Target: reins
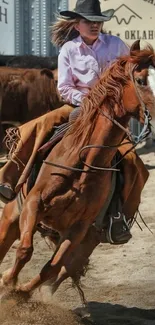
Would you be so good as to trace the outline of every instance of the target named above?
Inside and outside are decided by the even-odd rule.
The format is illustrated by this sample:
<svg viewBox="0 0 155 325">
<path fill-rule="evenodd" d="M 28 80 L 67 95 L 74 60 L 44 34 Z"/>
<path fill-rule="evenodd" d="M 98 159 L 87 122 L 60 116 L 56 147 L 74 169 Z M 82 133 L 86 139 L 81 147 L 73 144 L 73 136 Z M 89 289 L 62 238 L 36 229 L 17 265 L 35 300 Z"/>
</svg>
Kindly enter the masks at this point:
<svg viewBox="0 0 155 325">
<path fill-rule="evenodd" d="M 102 111 L 102 115 L 103 115 L 106 117 L 120 128 L 126 133 L 127 137 L 129 137 L 133 140 L 122 143 L 117 144 L 112 146 L 106 145 L 89 145 L 82 147 L 82 148 L 79 153 L 79 157 L 81 162 L 86 166 L 90 168 L 94 169 L 97 171 L 107 171 L 105 170 L 112 171 L 120 171 L 120 169 L 115 169 L 115 168 L 123 159 L 128 153 L 136 147 L 139 143 L 145 139 L 145 138 L 149 133 L 148 128 L 150 121 L 150 114 L 148 110 L 147 109 L 144 113 L 145 119 L 143 128 L 139 136 L 134 135 L 132 132 L 128 131 L 128 129 L 124 128 L 121 124 L 114 119 L 109 116 Z M 95 166 L 90 165 L 85 162 L 81 157 L 81 154 L 84 150 L 89 149 L 93 149 L 91 148 L 98 149 L 106 148 L 110 149 L 119 148 L 119 147 L 127 144 L 132 144 L 130 143 L 134 144 L 130 147 L 130 149 L 126 151 L 124 155 L 122 155 L 121 159 L 117 162 L 111 167 L 107 168 L 103 168 Z M 134 137 L 134 141 L 133 139 Z"/>
</svg>

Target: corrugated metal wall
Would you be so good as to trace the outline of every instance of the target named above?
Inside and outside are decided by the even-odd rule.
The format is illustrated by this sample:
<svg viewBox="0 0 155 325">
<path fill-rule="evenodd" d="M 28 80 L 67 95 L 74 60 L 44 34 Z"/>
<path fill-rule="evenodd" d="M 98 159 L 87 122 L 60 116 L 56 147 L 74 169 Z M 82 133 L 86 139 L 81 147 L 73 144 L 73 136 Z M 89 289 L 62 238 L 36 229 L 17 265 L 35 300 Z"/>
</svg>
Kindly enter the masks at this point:
<svg viewBox="0 0 155 325">
<path fill-rule="evenodd" d="M 49 27 L 55 19 L 55 13 L 59 10 L 63 10 L 68 9 L 68 0 L 15 0 L 15 54 L 29 54 L 42 55 L 44 56 L 49 55 L 53 55 L 58 51 L 50 42 L 49 31 Z"/>
</svg>

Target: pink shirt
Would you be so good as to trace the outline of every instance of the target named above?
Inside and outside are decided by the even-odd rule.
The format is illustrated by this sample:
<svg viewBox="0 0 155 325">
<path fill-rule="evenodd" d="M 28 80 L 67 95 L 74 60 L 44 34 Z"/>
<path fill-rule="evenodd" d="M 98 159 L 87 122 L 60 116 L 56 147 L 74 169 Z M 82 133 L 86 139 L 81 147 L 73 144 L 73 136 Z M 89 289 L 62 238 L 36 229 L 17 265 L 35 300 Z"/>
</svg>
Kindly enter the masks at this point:
<svg viewBox="0 0 155 325">
<path fill-rule="evenodd" d="M 95 41 L 91 47 L 85 44 L 80 36 L 79 36 L 71 41 L 66 42 L 62 47 L 58 59 L 58 89 L 63 99 L 68 102 L 78 106 L 81 102 L 83 96 L 87 94 L 99 78 L 102 72 L 119 56 L 129 54 L 129 49 L 121 39 L 115 36 L 100 33 L 99 38 Z"/>
</svg>

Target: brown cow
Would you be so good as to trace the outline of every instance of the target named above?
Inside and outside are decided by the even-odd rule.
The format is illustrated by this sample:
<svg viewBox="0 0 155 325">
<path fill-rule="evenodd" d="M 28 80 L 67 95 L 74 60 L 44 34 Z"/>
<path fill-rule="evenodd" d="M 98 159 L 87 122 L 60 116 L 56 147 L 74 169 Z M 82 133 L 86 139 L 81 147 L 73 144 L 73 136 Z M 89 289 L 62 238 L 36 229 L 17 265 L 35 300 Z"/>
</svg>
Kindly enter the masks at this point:
<svg viewBox="0 0 155 325">
<path fill-rule="evenodd" d="M 57 90 L 53 72 L 51 70 L 45 69 L 24 69 L 8 67 L 0 67 L 0 119 L 1 123 L 8 122 L 7 124 L 14 125 L 13 121 L 19 122 L 20 125 L 49 111 L 62 106 L 62 102 L 60 98 L 59 94 Z M 2 140 L 2 127 L 0 131 L 1 131 L 0 140 Z M 54 72 L 56 75 L 56 70 Z"/>
</svg>

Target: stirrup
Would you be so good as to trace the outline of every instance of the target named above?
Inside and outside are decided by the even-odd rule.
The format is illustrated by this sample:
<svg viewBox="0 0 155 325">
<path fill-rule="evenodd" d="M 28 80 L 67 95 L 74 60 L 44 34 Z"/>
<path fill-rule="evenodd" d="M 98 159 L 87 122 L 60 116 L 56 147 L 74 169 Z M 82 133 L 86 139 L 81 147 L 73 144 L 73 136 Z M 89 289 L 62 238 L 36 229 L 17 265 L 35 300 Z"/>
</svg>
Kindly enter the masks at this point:
<svg viewBox="0 0 155 325">
<path fill-rule="evenodd" d="M 6 204 L 7 203 L 15 199 L 16 195 L 16 194 L 11 187 L 12 186 L 10 186 L 6 184 L 0 184 L 0 199 L 2 202 Z"/>
<path fill-rule="evenodd" d="M 123 213 L 117 212 L 119 213 L 115 216 L 109 216 L 109 222 L 108 227 L 106 233 L 106 237 L 109 243 L 114 244 L 122 244 L 127 243 L 132 236 L 125 216 Z"/>
<path fill-rule="evenodd" d="M 9 199 L 5 197 L 1 194 L 0 195 L 0 201 L 1 201 L 5 204 L 6 204 L 12 201 L 16 198 L 16 195 L 10 199 Z"/>
</svg>

